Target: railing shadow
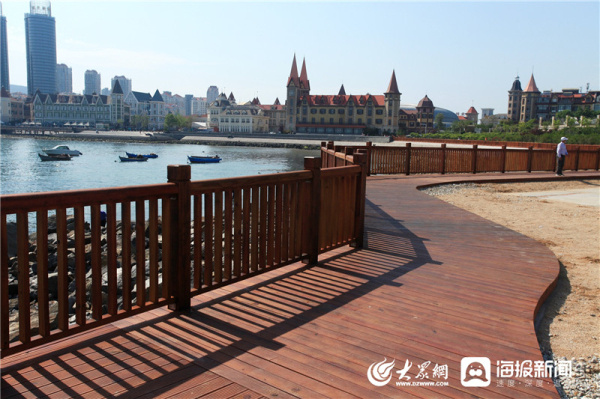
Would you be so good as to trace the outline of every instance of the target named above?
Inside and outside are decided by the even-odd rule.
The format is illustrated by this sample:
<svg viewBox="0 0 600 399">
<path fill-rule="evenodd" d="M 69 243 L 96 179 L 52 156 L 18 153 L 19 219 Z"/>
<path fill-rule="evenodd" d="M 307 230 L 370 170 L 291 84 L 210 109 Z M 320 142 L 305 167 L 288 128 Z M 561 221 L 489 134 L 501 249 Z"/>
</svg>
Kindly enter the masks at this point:
<svg viewBox="0 0 600 399">
<path fill-rule="evenodd" d="M 346 306 L 352 309 L 359 305 L 353 302 L 385 286 L 401 287 L 396 279 L 426 264 L 440 264 L 432 259 L 425 244 L 426 240 L 417 236 L 378 206 L 366 200 L 365 248 L 348 250 L 326 259 L 314 267 L 305 266 L 257 283 L 247 280 L 247 288 L 229 293 L 207 293 L 212 299 L 192 307 L 190 312 L 172 313 L 157 317 L 145 316 L 148 321 L 132 325 L 96 339 L 80 342 L 75 346 L 42 356 L 2 371 L 2 397 L 17 397 L 26 391 L 38 397 L 60 392 L 72 397 L 88 395 L 137 397 L 150 394 L 154 396 L 177 389 L 191 375 L 206 374 L 206 379 L 218 377 L 212 370 L 227 363 L 232 369 L 261 368 L 264 361 L 286 347 L 288 333 L 307 334 L 304 328 L 333 337 L 344 331 L 333 325 L 323 325 L 319 319 L 325 315 L 343 313 Z M 345 311 L 342 319 L 351 321 L 358 317 Z M 304 386 L 304 394 L 310 396 L 312 386 Z M 277 373 L 279 365 L 274 365 L 269 372 Z M 192 372 L 186 368 L 194 366 L 200 370 Z M 295 332 L 300 326 L 305 331 Z"/>
</svg>

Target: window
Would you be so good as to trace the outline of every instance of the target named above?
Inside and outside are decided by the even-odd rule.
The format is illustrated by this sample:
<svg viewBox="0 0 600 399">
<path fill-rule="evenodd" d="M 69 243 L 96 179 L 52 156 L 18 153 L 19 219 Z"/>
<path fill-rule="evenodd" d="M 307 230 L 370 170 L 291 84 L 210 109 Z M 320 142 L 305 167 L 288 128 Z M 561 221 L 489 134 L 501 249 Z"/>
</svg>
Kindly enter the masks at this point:
<svg viewBox="0 0 600 399">
<path fill-rule="evenodd" d="M 343 109 L 339 109 L 338 112 L 338 114 L 342 115 L 345 114 L 345 110 Z"/>
<path fill-rule="evenodd" d="M 329 109 L 329 114 L 335 114 L 335 109 Z"/>
<path fill-rule="evenodd" d="M 334 119 L 332 118 L 330 118 L 329 121 L 330 124 L 333 124 L 334 123 Z"/>
<path fill-rule="evenodd" d="M 322 114 L 326 114 L 326 109 L 319 109 L 319 113 Z"/>
<path fill-rule="evenodd" d="M 382 124 L 383 120 L 382 122 L 382 119 L 376 119 L 375 123 L 379 125 Z"/>
<path fill-rule="evenodd" d="M 362 115 L 364 112 L 364 110 L 362 109 L 357 109 L 357 113 L 358 115 Z"/>
<path fill-rule="evenodd" d="M 376 111 L 376 115 L 383 115 L 383 110 L 381 109 L 377 109 Z"/>
<path fill-rule="evenodd" d="M 358 124 L 362 124 L 362 118 L 358 118 Z"/>
<path fill-rule="evenodd" d="M 312 107 L 310 113 L 312 114 L 316 114 L 317 113 L 317 109 L 313 108 Z"/>
</svg>

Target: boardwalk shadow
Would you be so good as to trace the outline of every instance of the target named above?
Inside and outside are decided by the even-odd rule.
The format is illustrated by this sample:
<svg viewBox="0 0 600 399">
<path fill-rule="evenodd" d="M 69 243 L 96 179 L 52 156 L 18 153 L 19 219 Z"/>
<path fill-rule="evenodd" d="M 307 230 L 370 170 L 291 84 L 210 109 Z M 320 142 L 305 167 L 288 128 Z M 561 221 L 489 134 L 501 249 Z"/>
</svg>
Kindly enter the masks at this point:
<svg viewBox="0 0 600 399">
<path fill-rule="evenodd" d="M 138 397 L 144 395 L 174 394 L 185 388 L 182 384 L 190 378 L 206 373 L 207 380 L 226 369 L 230 375 L 249 379 L 256 369 L 267 368 L 263 373 L 278 376 L 278 372 L 289 373 L 287 366 L 269 362 L 293 340 L 305 341 L 317 350 L 320 344 L 310 342 L 317 336 L 322 340 L 335 342 L 337 334 L 343 334 L 347 324 L 356 322 L 368 334 L 369 326 L 359 319 L 370 300 L 366 296 L 382 288 L 389 290 L 399 288 L 398 278 L 426 264 L 439 264 L 430 257 L 424 241 L 374 203 L 366 201 L 366 244 L 364 249 L 349 249 L 323 260 L 319 265 L 313 267 L 303 266 L 257 283 L 247 280 L 245 289 L 234 291 L 219 290 L 204 295 L 212 299 L 195 306 L 189 312 L 169 313 L 156 317 L 146 314 L 147 320 L 94 340 L 79 342 L 77 346 L 41 357 L 2 373 L 2 397 L 8 397 L 19 392 L 11 387 L 16 384 L 39 397 L 61 391 L 70 396 L 85 396 L 86 392 L 101 396 Z M 340 325 L 323 323 L 321 317 L 339 317 Z M 270 390 L 282 397 L 287 396 L 285 392 L 271 385 Z M 304 395 L 311 396 L 313 388 L 303 386 Z M 295 353 L 297 362 L 302 362 L 304 355 Z M 192 365 L 199 370 L 187 372 Z M 365 358 L 364 363 L 373 361 Z"/>
<path fill-rule="evenodd" d="M 556 287 L 546 300 L 538 317 L 536 320 L 536 332 L 540 348 L 544 352 L 552 352 L 552 347 L 550 337 L 550 326 L 560 314 L 560 312 L 572 291 L 572 287 L 569 278 L 568 272 L 563 263 L 559 261 L 560 267 L 560 271 Z"/>
</svg>

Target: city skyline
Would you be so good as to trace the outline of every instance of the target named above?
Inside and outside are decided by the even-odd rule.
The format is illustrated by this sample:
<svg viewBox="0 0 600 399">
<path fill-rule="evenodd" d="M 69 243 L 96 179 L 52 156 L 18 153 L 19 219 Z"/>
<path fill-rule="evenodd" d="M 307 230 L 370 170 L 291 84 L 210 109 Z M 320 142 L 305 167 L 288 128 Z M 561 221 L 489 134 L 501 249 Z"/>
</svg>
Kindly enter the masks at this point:
<svg viewBox="0 0 600 399">
<path fill-rule="evenodd" d="M 599 90 L 599 2 L 566 3 L 550 2 L 512 3 L 501 2 L 379 3 L 358 2 L 344 3 L 335 2 L 275 3 L 266 2 L 220 3 L 191 1 L 174 3 L 129 1 L 121 2 L 70 1 L 53 0 L 52 15 L 56 19 L 57 61 L 72 67 L 73 91 L 81 93 L 84 88 L 84 72 L 91 68 L 106 76 L 102 88 L 107 87 L 111 77 L 123 75 L 132 80 L 132 90 L 147 92 L 162 91 L 204 97 L 209 86 L 216 85 L 221 92 L 232 93 L 240 103 L 258 97 L 264 105 L 285 100 L 285 87 L 292 58 L 305 59 L 313 91 L 320 94 L 337 94 L 342 83 L 348 94 L 380 94 L 385 91 L 391 72 L 395 70 L 403 104 L 415 104 L 427 94 L 436 106 L 464 113 L 470 108 L 494 108 L 494 113 L 506 113 L 508 93 L 517 73 L 525 85 L 533 71 L 540 90 L 558 90 L 569 87 Z M 29 1 L 4 1 L 2 14 L 7 18 L 10 80 L 12 84 L 26 85 L 24 15 L 29 11 Z"/>
</svg>

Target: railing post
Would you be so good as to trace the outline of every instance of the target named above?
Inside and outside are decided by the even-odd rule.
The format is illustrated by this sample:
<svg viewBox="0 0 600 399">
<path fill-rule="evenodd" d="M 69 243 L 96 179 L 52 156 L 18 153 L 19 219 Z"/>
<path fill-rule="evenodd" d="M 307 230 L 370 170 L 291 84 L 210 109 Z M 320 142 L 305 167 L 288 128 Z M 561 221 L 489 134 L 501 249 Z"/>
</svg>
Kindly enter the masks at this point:
<svg viewBox="0 0 600 399">
<path fill-rule="evenodd" d="M 410 170 L 411 152 L 411 143 L 406 143 L 406 161 L 405 159 L 406 174 L 407 176 L 410 175 Z"/>
<path fill-rule="evenodd" d="M 304 157 L 304 169 L 312 171 L 311 190 L 311 199 L 308 218 L 308 253 L 308 259 L 305 261 L 310 265 L 314 265 L 318 264 L 319 244 L 319 240 L 321 204 L 321 161 L 319 158 L 311 157 Z"/>
<path fill-rule="evenodd" d="M 191 302 L 190 284 L 191 276 L 191 247 L 190 243 L 191 209 L 191 198 L 190 189 L 191 169 L 189 165 L 168 165 L 168 182 L 177 184 L 178 191 L 177 197 L 171 198 L 171 235 L 170 239 L 172 244 L 171 263 L 171 294 L 175 297 L 176 303 L 168 305 L 170 310 L 176 310 L 180 311 L 189 309 Z"/>
<path fill-rule="evenodd" d="M 506 145 L 502 145 L 501 149 L 502 153 L 501 162 L 501 173 L 505 173 L 506 169 L 506 163 L 507 147 Z"/>
<path fill-rule="evenodd" d="M 356 248 L 364 248 L 364 227 L 365 211 L 366 191 L 367 163 L 368 156 L 365 150 L 357 150 L 354 155 L 354 164 L 361 166 L 361 172 L 358 178 L 356 189 L 355 222 L 355 234 L 356 240 L 352 246 Z"/>
<path fill-rule="evenodd" d="M 372 146 L 372 141 L 371 143 L 370 141 L 366 143 L 367 149 L 367 176 L 370 176 L 371 174 L 371 164 Z"/>
<path fill-rule="evenodd" d="M 578 171 L 579 163 L 580 148 L 578 145 L 575 149 L 575 171 Z"/>
<path fill-rule="evenodd" d="M 600 170 L 600 149 L 598 149 L 596 153 L 596 162 L 595 169 L 596 171 Z"/>
<path fill-rule="evenodd" d="M 477 153 L 478 145 L 473 145 L 472 162 L 472 173 L 475 174 L 477 173 Z"/>
<path fill-rule="evenodd" d="M 346 166 L 348 165 L 348 161 L 347 157 L 353 155 L 354 153 L 354 148 L 352 147 L 344 147 L 344 166 Z"/>
<path fill-rule="evenodd" d="M 445 174 L 446 148 L 446 144 L 444 143 L 442 144 L 441 145 L 442 154 L 441 161 L 441 174 Z"/>
<path fill-rule="evenodd" d="M 534 146 L 529 146 L 528 150 L 527 165 L 527 172 L 531 174 L 532 168 L 533 148 L 533 147 Z"/>
<path fill-rule="evenodd" d="M 327 164 L 328 155 L 326 151 L 327 147 L 327 142 L 323 141 L 321 143 L 321 167 L 324 168 L 328 165 Z"/>
</svg>

